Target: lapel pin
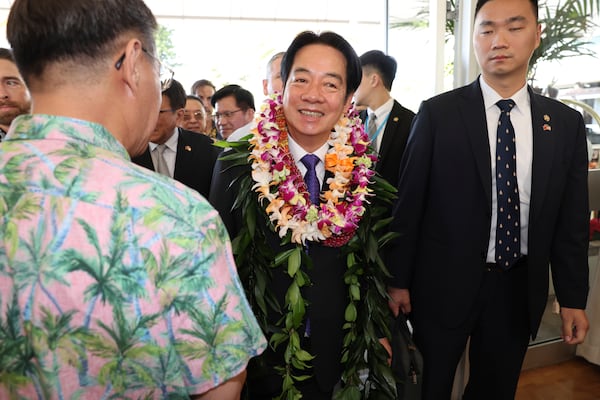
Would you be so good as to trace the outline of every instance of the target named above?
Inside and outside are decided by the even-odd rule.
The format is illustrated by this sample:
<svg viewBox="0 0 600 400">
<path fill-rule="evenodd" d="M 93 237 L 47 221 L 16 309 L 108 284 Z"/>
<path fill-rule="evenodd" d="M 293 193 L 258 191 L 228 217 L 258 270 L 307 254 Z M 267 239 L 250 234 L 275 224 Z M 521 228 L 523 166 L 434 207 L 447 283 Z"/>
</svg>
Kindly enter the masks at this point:
<svg viewBox="0 0 600 400">
<path fill-rule="evenodd" d="M 191 152 L 192 149 L 191 146 L 187 145 L 184 147 L 185 151 Z"/>
<path fill-rule="evenodd" d="M 549 124 L 544 124 L 543 127 L 542 127 L 544 131 L 551 131 L 552 128 L 551 127 Z"/>
<path fill-rule="evenodd" d="M 394 117 L 393 120 L 394 122 L 398 122 L 399 120 L 399 118 L 398 117 Z"/>
<path fill-rule="evenodd" d="M 545 122 L 549 122 L 550 120 L 550 116 L 546 114 L 543 116 L 543 118 Z"/>
</svg>

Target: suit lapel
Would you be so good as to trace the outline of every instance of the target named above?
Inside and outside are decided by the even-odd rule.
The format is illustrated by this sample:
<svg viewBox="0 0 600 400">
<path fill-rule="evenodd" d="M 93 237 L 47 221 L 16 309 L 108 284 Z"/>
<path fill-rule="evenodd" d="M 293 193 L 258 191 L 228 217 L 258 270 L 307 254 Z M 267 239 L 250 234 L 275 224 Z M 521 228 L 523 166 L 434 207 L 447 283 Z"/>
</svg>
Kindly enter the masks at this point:
<svg viewBox="0 0 600 400">
<path fill-rule="evenodd" d="M 489 211 L 491 214 L 491 203 L 492 199 L 491 190 L 491 163 L 486 115 L 483 97 L 478 79 L 464 89 L 461 96 L 458 96 L 459 102 L 459 109 L 465 130 L 471 145 L 473 156 L 475 160 L 478 172 L 487 202 L 490 206 Z"/>
<path fill-rule="evenodd" d="M 552 117 L 551 110 L 544 110 L 540 101 L 540 96 L 533 93 L 529 87 L 531 103 L 533 142 L 532 181 L 531 188 L 530 221 L 537 219 L 542 208 L 542 202 L 546 198 L 553 162 L 555 142 L 555 135 L 550 131 L 544 131 L 544 125 L 550 126 Z"/>
<path fill-rule="evenodd" d="M 180 128 L 176 128 L 178 129 L 178 134 L 177 149 L 175 163 L 174 173 L 173 175 L 174 179 L 179 179 L 181 171 L 185 171 L 187 163 L 186 162 L 188 153 L 189 153 L 191 148 Z"/>
<path fill-rule="evenodd" d="M 395 138 L 395 134 L 398 127 L 399 121 L 399 104 L 394 99 L 394 104 L 387 121 L 382 140 L 380 148 L 378 166 L 381 166 L 387 158 L 390 151 L 392 147 L 392 143 Z"/>
<path fill-rule="evenodd" d="M 150 152 L 150 146 L 148 146 L 144 152 L 142 154 L 135 158 L 135 162 L 139 165 L 144 167 L 150 170 L 155 171 L 154 165 L 152 159 Z"/>
</svg>

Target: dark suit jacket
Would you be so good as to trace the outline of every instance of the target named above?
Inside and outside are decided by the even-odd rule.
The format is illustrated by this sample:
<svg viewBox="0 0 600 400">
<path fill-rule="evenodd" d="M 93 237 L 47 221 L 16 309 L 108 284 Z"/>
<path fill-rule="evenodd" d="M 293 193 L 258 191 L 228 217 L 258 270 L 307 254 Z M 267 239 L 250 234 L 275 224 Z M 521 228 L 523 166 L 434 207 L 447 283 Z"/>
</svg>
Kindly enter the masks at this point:
<svg viewBox="0 0 600 400">
<path fill-rule="evenodd" d="M 376 165 L 376 171 L 392 185 L 397 185 L 400 164 L 407 142 L 411 126 L 415 113 L 404 107 L 394 99 L 394 104 L 389 117 L 384 131 L 380 148 L 379 159 Z M 360 114 L 361 119 L 365 121 L 367 116 L 367 112 L 363 110 Z"/>
<path fill-rule="evenodd" d="M 219 148 L 213 146 L 213 141 L 208 136 L 177 128 L 179 133 L 176 156 L 174 175 L 174 179 L 197 191 L 206 198 L 208 198 L 214 166 L 220 152 Z M 150 152 L 148 147 L 145 152 L 141 155 L 132 159 L 133 162 L 149 169 L 155 171 Z"/>
<path fill-rule="evenodd" d="M 387 258 L 394 277 L 392 287 L 410 288 L 412 308 L 448 327 L 460 326 L 468 316 L 483 278 L 491 221 L 491 163 L 485 111 L 479 81 L 423 102 L 415 118 L 401 167 L 398 200 L 395 206 L 392 228 L 401 234 Z M 535 94 L 529 89 L 533 130 L 533 162 L 528 237 L 528 304 L 531 334 L 535 336 L 547 300 L 548 286 L 548 266 L 550 262 L 556 292 L 561 306 L 585 309 L 588 289 L 588 265 L 587 254 L 589 217 L 588 206 L 586 141 L 584 124 L 581 114 L 557 101 Z"/>
<path fill-rule="evenodd" d="M 317 356 L 312 362 L 314 367 L 313 371 L 316 379 L 322 390 L 332 390 L 341 375 L 341 354 L 343 334 L 344 312 L 347 302 L 347 288 L 344 282 L 344 273 L 346 269 L 345 259 L 338 248 L 326 247 L 316 243 L 310 243 L 308 251 L 314 264 L 313 268 L 305 271 L 309 276 L 313 286 L 303 291 L 303 296 L 310 302 L 306 312 L 311 322 L 311 340 L 312 352 Z M 233 240 L 241 229 L 242 218 L 240 210 L 231 211 L 236 196 L 239 190 L 239 182 L 236 178 L 243 174 L 250 174 L 250 166 L 238 166 L 230 168 L 228 163 L 218 160 L 215 166 L 209 201 L 218 211 Z M 286 268 L 274 268 L 271 288 L 283 308 L 285 294 L 291 282 Z M 276 233 L 268 231 L 266 241 L 276 254 L 290 248 L 281 246 L 281 241 Z M 270 366 L 281 365 L 283 361 L 283 351 L 274 353 L 269 346 L 263 356 Z M 274 325 L 281 318 L 282 314 L 272 313 L 268 317 L 270 324 Z M 282 378 L 274 377 L 275 382 L 280 388 Z M 259 215 L 256 219 L 258 224 L 265 220 Z M 256 373 L 249 368 L 249 378 Z M 243 283 L 248 288 L 248 282 Z M 283 345 L 278 348 L 283 349 Z"/>
</svg>

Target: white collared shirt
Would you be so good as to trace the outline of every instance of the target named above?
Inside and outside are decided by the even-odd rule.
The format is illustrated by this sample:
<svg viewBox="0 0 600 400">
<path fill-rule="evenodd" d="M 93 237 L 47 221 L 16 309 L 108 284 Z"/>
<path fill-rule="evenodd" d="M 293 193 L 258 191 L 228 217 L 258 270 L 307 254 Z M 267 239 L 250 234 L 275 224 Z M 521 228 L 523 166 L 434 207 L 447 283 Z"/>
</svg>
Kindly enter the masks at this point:
<svg viewBox="0 0 600 400">
<path fill-rule="evenodd" d="M 172 179 L 174 177 L 174 173 L 176 157 L 179 133 L 178 128 L 175 128 L 172 136 L 164 143 L 166 148 L 163 154 L 166 163 L 169 170 L 169 174 Z M 153 150 L 159 145 L 150 141 L 149 146 L 149 150 L 152 158 L 153 164 L 156 167 L 158 164 L 157 153 Z"/>
<path fill-rule="evenodd" d="M 249 134 L 254 124 L 254 121 L 250 121 L 249 123 L 239 128 L 232 132 L 230 136 L 226 139 L 226 141 L 231 142 L 239 141 L 240 139 Z"/>
<path fill-rule="evenodd" d="M 307 173 L 307 169 L 301 160 L 304 156 L 309 153 L 305 150 L 288 134 L 288 144 L 289 150 L 295 162 L 297 167 L 302 175 L 303 176 Z M 320 185 L 322 188 L 325 175 L 325 163 L 324 165 L 325 156 L 330 147 L 327 141 L 326 143 L 314 152 L 309 154 L 313 154 L 319 157 L 320 161 L 315 168 Z"/>
<path fill-rule="evenodd" d="M 531 113 L 531 104 L 526 83 L 522 88 L 510 97 L 516 104 L 510 112 L 510 119 L 515 131 L 516 147 L 516 159 L 517 179 L 519 191 L 521 235 L 520 234 L 521 254 L 528 254 L 528 232 L 529 212 L 531 193 L 531 185 L 533 150 L 533 133 Z M 491 159 L 492 187 L 492 214 L 490 236 L 487 257 L 487 262 L 495 262 L 495 251 L 497 216 L 496 165 L 496 152 L 497 130 L 500 114 L 500 110 L 496 103 L 503 98 L 480 77 L 480 83 L 484 101 L 488 130 L 488 135 Z"/>
<path fill-rule="evenodd" d="M 380 129 L 380 125 L 383 124 L 385 125 L 381 127 L 381 131 L 377 136 L 373 145 L 374 149 L 379 152 L 381 146 L 382 140 L 387 123 L 386 119 L 391 112 L 394 104 L 394 99 L 390 97 L 385 103 L 381 105 L 378 109 L 374 110 L 367 108 L 367 115 L 370 116 L 373 112 L 376 117 L 375 121 L 376 125 L 376 129 Z M 369 117 L 368 121 L 369 125 L 372 122 Z"/>
</svg>

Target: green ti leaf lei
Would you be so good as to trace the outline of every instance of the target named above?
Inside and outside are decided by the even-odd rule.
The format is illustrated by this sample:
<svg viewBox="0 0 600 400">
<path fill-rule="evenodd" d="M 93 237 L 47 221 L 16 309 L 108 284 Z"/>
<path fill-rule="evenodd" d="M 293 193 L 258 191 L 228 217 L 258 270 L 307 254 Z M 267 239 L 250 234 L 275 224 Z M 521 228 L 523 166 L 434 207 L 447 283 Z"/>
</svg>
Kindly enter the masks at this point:
<svg viewBox="0 0 600 400">
<path fill-rule="evenodd" d="M 371 196 L 354 235 L 339 249 L 346 262 L 345 282 L 347 286 L 347 305 L 345 311 L 344 335 L 341 362 L 343 366 L 342 387 L 335 395 L 335 399 L 396 399 L 396 380 L 388 364 L 389 355 L 379 341 L 383 336 L 392 342 L 388 327 L 391 316 L 387 303 L 386 280 L 389 274 L 380 255 L 382 249 L 396 234 L 386 231 L 390 221 L 389 210 L 395 197 L 395 188 L 375 174 L 369 184 Z M 253 189 L 254 182 L 248 172 L 238 178 L 239 190 L 233 208 L 242 210 L 242 229 L 232 241 L 233 250 L 240 277 L 256 316 L 272 347 L 284 346 L 284 361 L 277 369 L 282 377 L 282 391 L 278 399 L 299 399 L 303 397 L 294 384 L 310 377 L 312 355 L 302 348 L 299 332 L 304 320 L 307 304 L 300 291 L 311 283 L 305 271 L 315 267 L 302 244 L 292 242 L 290 231 L 280 240 L 287 250 L 277 253 L 266 243 L 267 231 L 276 232 L 276 228 L 269 219 L 258 194 Z M 232 152 L 221 158 L 232 166 L 248 165 L 251 147 L 247 140 L 236 142 L 221 142 L 216 145 L 232 148 Z M 279 304 L 270 288 L 272 272 L 274 268 L 285 268 L 292 281 L 286 292 L 284 304 Z M 275 327 L 267 321 L 269 311 L 282 315 Z M 367 372 L 366 380 L 359 376 Z"/>
</svg>

